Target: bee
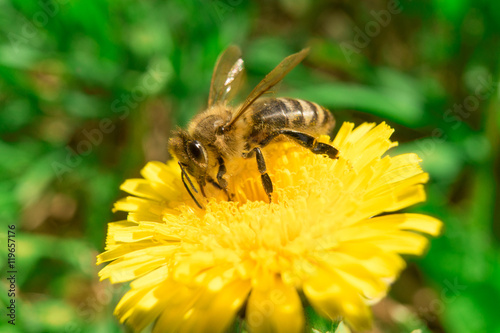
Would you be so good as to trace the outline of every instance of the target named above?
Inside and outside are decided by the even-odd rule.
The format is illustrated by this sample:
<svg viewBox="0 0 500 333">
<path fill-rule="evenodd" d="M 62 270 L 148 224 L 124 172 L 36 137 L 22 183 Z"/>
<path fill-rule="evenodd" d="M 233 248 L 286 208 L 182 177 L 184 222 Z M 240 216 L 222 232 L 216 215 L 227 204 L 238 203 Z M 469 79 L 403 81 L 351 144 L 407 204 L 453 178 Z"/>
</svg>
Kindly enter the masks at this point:
<svg viewBox="0 0 500 333">
<path fill-rule="evenodd" d="M 171 153 L 177 158 L 181 171 L 181 176 L 184 186 L 199 208 L 203 208 L 193 193 L 199 193 L 189 176 L 194 178 L 202 195 L 206 197 L 204 188 L 209 184 L 220 190 L 224 191 L 231 201 L 231 197 L 227 189 L 228 184 L 224 176 L 226 172 L 225 162 L 237 158 L 255 158 L 257 168 L 261 176 L 262 185 L 270 201 L 272 200 L 273 184 L 267 172 L 266 164 L 262 151 L 267 145 L 275 140 L 287 138 L 292 140 L 316 154 L 323 154 L 332 159 L 338 158 L 340 152 L 335 147 L 315 140 L 319 135 L 329 133 L 335 125 L 334 117 L 328 110 L 315 103 L 299 99 L 285 98 L 259 98 L 278 83 L 307 56 L 309 49 L 304 49 L 285 58 L 253 89 L 243 103 L 235 107 L 230 106 L 229 102 L 234 97 L 242 83 L 244 67 L 240 49 L 235 46 L 230 46 L 218 57 L 212 77 L 207 109 L 195 116 L 186 130 L 180 129 L 174 132 L 169 142 Z"/>
</svg>

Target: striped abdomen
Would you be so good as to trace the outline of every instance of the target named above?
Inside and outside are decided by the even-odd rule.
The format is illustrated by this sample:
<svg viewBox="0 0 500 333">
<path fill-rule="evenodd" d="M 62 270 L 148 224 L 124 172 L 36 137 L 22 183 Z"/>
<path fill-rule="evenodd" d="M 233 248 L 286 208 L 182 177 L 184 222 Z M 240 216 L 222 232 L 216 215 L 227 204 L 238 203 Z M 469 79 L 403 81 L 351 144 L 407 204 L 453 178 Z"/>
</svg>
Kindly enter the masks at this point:
<svg viewBox="0 0 500 333">
<path fill-rule="evenodd" d="M 255 102 L 248 116 L 251 120 L 253 129 L 249 136 L 250 141 L 257 142 L 264 136 L 268 135 L 278 129 L 290 129 L 304 132 L 313 135 L 327 134 L 333 129 L 335 122 L 331 112 L 315 103 L 299 99 L 285 98 L 274 98 Z"/>
</svg>

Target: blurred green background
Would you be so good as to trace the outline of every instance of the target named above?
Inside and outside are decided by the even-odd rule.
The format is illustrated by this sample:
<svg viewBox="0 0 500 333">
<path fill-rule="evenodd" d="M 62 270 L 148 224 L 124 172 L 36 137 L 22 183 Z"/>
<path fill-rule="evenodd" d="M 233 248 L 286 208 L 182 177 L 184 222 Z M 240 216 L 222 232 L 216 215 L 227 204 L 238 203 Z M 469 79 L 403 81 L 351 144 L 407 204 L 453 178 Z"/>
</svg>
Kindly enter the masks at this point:
<svg viewBox="0 0 500 333">
<path fill-rule="evenodd" d="M 0 0 L 0 203 L 2 275 L 0 298 L 3 309 L 0 332 L 124 332 L 111 313 L 125 287 L 98 282 L 95 256 L 104 249 L 107 222 L 125 217 L 111 212 L 112 203 L 124 195 L 118 187 L 126 178 L 137 177 L 140 169 L 148 160 L 168 160 L 167 142 L 171 129 L 184 124 L 206 105 L 212 69 L 218 54 L 231 43 L 242 47 L 248 73 L 246 92 L 284 57 L 310 45 L 310 56 L 283 81 L 278 94 L 308 99 L 330 108 L 339 122 L 386 121 L 397 130 L 393 137 L 400 145 L 392 154 L 416 150 L 423 160 L 423 168 L 431 174 L 427 202 L 411 209 L 443 219 L 446 226 L 445 234 L 434 241 L 425 259 L 412 259 L 386 300 L 375 306 L 375 332 L 408 332 L 420 328 L 424 332 L 500 332 L 497 303 L 500 298 L 500 211 L 498 207 L 500 105 L 498 95 L 500 52 L 500 2 L 481 0 L 321 1 L 303 0 L 260 1 L 226 0 L 101 1 L 95 0 Z M 17 309 L 16 327 L 6 323 L 7 285 L 7 225 L 16 225 Z"/>
</svg>

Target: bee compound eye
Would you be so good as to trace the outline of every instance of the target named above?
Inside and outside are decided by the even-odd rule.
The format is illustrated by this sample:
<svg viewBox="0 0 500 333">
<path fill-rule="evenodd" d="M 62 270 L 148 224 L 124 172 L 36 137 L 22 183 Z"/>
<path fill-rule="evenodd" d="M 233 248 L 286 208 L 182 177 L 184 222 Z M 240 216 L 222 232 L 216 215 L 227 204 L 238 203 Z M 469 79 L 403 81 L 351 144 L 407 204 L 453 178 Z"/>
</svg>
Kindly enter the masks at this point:
<svg viewBox="0 0 500 333">
<path fill-rule="evenodd" d="M 203 147 L 199 141 L 196 140 L 194 141 L 189 142 L 188 147 L 188 152 L 191 157 L 191 158 L 200 163 L 206 163 L 206 156 L 205 151 Z"/>
</svg>

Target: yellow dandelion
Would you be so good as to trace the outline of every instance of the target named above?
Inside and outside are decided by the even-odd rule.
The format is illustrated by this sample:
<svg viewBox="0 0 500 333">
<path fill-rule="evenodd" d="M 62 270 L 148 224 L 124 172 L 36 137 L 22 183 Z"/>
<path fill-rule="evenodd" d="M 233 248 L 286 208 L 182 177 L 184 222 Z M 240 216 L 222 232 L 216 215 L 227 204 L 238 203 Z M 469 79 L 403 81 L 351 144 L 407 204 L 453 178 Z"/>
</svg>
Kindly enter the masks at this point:
<svg viewBox="0 0 500 333">
<path fill-rule="evenodd" d="M 435 236 L 441 231 L 441 222 L 429 216 L 417 214 L 380 214 L 399 210 L 425 200 L 423 185 L 429 176 L 420 169 L 418 155 L 406 154 L 391 157 L 383 154 L 397 143 L 389 141 L 393 130 L 384 123 L 379 125 L 363 124 L 355 129 L 352 123 L 344 123 L 332 144 L 341 151 L 340 159 L 335 160 L 314 154 L 291 142 L 279 142 L 268 145 L 264 152 L 269 173 L 274 185 L 273 202 L 269 204 L 254 160 L 234 161 L 228 164 L 229 190 L 236 195 L 230 203 L 215 188 L 203 209 L 199 209 L 183 187 L 176 161 L 148 163 L 142 171 L 143 179 L 129 179 L 120 188 L 132 195 L 115 203 L 115 210 L 128 212 L 127 221 L 109 223 L 106 251 L 98 256 L 98 264 L 112 261 L 100 271 L 101 280 L 108 278 L 114 283 L 130 281 L 131 288 L 116 306 L 115 315 L 138 332 L 154 322 L 153 332 L 223 332 L 229 328 L 237 316 L 244 316 L 246 328 L 251 332 L 302 332 L 305 327 L 304 301 L 308 303 L 321 315 L 334 320 L 344 320 L 353 328 L 363 330 L 371 325 L 370 305 L 385 296 L 389 286 L 406 264 L 400 255 L 421 255 L 429 244 L 424 234 Z M 320 140 L 328 143 L 330 138 L 323 136 Z"/>
</svg>

